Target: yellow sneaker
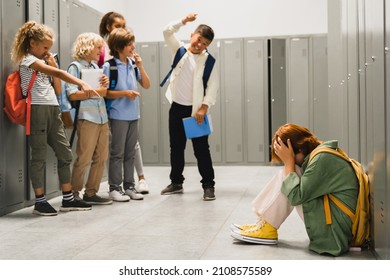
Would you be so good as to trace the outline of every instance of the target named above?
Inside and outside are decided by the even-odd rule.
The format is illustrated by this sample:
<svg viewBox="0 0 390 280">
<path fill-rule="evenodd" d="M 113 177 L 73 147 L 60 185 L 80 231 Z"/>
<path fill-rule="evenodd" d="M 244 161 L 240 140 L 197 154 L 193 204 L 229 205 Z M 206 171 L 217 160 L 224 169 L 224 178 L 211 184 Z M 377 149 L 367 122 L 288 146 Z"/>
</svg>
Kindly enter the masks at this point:
<svg viewBox="0 0 390 280">
<path fill-rule="evenodd" d="M 273 245 L 277 244 L 278 240 L 278 236 L 277 229 L 265 221 L 262 221 L 261 223 L 257 225 L 246 230 L 241 230 L 240 232 L 232 231 L 231 233 L 232 237 L 233 237 L 239 240 L 252 243 L 263 244 Z"/>
</svg>

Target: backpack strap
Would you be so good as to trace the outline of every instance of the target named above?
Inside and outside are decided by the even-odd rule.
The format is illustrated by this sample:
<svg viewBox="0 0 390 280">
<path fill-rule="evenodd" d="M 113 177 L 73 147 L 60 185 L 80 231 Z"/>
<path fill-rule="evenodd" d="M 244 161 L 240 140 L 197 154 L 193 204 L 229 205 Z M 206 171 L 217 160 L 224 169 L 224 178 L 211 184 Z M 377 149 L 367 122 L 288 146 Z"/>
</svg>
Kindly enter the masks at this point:
<svg viewBox="0 0 390 280">
<path fill-rule="evenodd" d="M 118 70 L 116 62 L 114 58 L 113 58 L 109 60 L 108 61 L 110 65 L 110 77 L 109 86 L 109 90 L 114 90 L 116 86 L 118 79 Z"/>
<path fill-rule="evenodd" d="M 80 105 L 80 101 L 73 101 L 72 104 L 75 109 L 75 115 L 73 123 L 73 128 L 69 142 L 70 143 L 70 147 L 72 147 L 74 140 L 76 134 L 78 117 Z M 77 78 L 81 79 L 81 71 L 82 65 L 78 61 L 74 61 L 69 64 L 68 69 L 73 65 L 76 66 L 77 70 Z"/>
<path fill-rule="evenodd" d="M 323 195 L 326 224 L 332 224 L 331 214 L 329 200 L 330 200 L 336 204 L 344 213 L 350 217 L 353 222 L 355 219 L 355 214 L 342 202 L 333 195 L 331 194 L 326 194 L 324 195 Z M 318 154 L 322 152 L 326 152 L 337 156 L 341 158 L 350 163 L 351 163 L 351 160 L 347 155 L 341 148 L 337 148 L 337 150 L 324 146 L 316 148 L 312 151 L 309 157 L 308 166 L 314 157 Z"/>
<path fill-rule="evenodd" d="M 118 79 L 118 70 L 115 58 L 113 58 L 107 61 L 108 62 L 110 66 L 109 71 L 110 69 L 109 86 L 108 90 L 114 90 L 116 86 Z M 112 99 L 104 98 L 107 112 L 108 114 L 111 106 L 112 100 Z"/>
<path fill-rule="evenodd" d="M 203 82 L 204 91 L 204 95 L 206 94 L 206 90 L 208 81 L 212 71 L 214 65 L 216 60 L 215 59 L 206 49 L 206 51 L 208 54 L 205 64 L 205 67 L 202 78 Z M 177 65 L 180 60 L 184 55 L 187 51 L 187 49 L 183 46 L 177 50 L 170 70 L 160 84 L 160 87 L 163 87 L 166 82 L 169 78 L 173 70 Z"/>
<path fill-rule="evenodd" d="M 32 75 L 31 79 L 28 86 L 27 93 L 27 103 L 26 122 L 26 135 L 30 135 L 31 131 L 31 104 L 32 100 L 31 93 L 30 93 L 34 83 L 37 75 L 37 71 L 34 71 Z"/>
<path fill-rule="evenodd" d="M 100 69 L 99 65 L 97 63 L 93 62 L 89 63 L 95 68 L 93 69 Z"/>
<path fill-rule="evenodd" d="M 132 66 L 135 72 L 136 81 L 139 81 L 137 80 L 141 77 L 139 77 L 139 73 L 138 71 L 139 71 L 137 66 L 134 60 L 132 59 L 130 59 L 130 60 L 132 64 Z"/>
<path fill-rule="evenodd" d="M 181 46 L 177 51 L 174 58 L 173 62 L 171 66 L 171 68 L 165 77 L 160 84 L 160 87 L 163 87 L 166 82 L 169 78 L 173 70 L 177 65 L 180 60 L 184 55 L 187 51 L 187 49 L 183 46 Z"/>
<path fill-rule="evenodd" d="M 216 60 L 215 59 L 211 54 L 207 51 L 209 55 L 208 56 L 205 63 L 205 67 L 202 79 L 203 79 L 204 95 L 206 95 L 206 90 L 208 81 L 212 71 L 214 65 Z"/>
</svg>

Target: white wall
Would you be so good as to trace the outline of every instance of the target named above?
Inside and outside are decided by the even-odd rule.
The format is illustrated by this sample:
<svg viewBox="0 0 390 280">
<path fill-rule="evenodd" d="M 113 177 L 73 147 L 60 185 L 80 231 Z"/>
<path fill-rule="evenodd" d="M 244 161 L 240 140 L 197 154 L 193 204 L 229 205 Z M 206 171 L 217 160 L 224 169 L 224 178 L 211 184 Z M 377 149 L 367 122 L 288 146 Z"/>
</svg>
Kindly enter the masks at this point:
<svg viewBox="0 0 390 280">
<path fill-rule="evenodd" d="M 269 36 L 298 35 L 327 33 L 327 0 L 242 0 L 238 1 L 224 0 L 197 0 L 193 1 L 187 0 L 78 0 L 103 13 L 114 10 L 124 15 L 129 26 L 133 28 L 138 42 L 163 41 L 162 29 L 170 21 L 181 18 L 189 13 L 194 12 L 199 14 L 198 20 L 187 28 L 183 28 L 177 36 L 182 39 L 188 39 L 191 32 L 199 23 L 204 23 L 213 27 L 217 38 L 227 38 Z"/>
</svg>

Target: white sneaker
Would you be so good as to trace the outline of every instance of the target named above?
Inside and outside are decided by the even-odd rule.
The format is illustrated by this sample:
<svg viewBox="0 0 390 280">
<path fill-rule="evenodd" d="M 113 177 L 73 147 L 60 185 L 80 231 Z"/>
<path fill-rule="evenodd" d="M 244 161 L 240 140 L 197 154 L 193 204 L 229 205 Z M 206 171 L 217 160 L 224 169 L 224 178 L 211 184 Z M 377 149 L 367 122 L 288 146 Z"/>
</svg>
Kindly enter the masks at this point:
<svg viewBox="0 0 390 280">
<path fill-rule="evenodd" d="M 113 201 L 122 202 L 128 202 L 130 199 L 130 197 L 126 195 L 121 191 L 114 190 L 109 192 L 109 198 L 113 200 Z"/>
<path fill-rule="evenodd" d="M 137 191 L 134 187 L 132 187 L 130 188 L 125 190 L 125 194 L 129 196 L 131 199 L 136 200 L 143 200 L 144 198 L 142 194 Z"/>
<path fill-rule="evenodd" d="M 143 179 L 141 179 L 140 181 L 139 179 L 139 183 L 138 186 L 137 191 L 142 194 L 148 194 L 149 192 L 149 190 L 147 182 Z"/>
</svg>

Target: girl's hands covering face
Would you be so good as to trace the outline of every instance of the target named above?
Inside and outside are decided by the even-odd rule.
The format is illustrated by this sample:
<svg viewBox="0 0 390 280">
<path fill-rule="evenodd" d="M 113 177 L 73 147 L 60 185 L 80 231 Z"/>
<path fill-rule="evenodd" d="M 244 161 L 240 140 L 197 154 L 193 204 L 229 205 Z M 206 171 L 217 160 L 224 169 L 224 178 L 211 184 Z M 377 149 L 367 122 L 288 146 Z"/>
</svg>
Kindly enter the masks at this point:
<svg viewBox="0 0 390 280">
<path fill-rule="evenodd" d="M 295 156 L 291 142 L 291 141 L 289 138 L 287 141 L 287 146 L 284 144 L 280 137 L 277 137 L 275 142 L 274 143 L 274 148 L 273 146 L 276 155 L 282 160 L 284 164 L 289 163 L 295 163 Z"/>
</svg>

